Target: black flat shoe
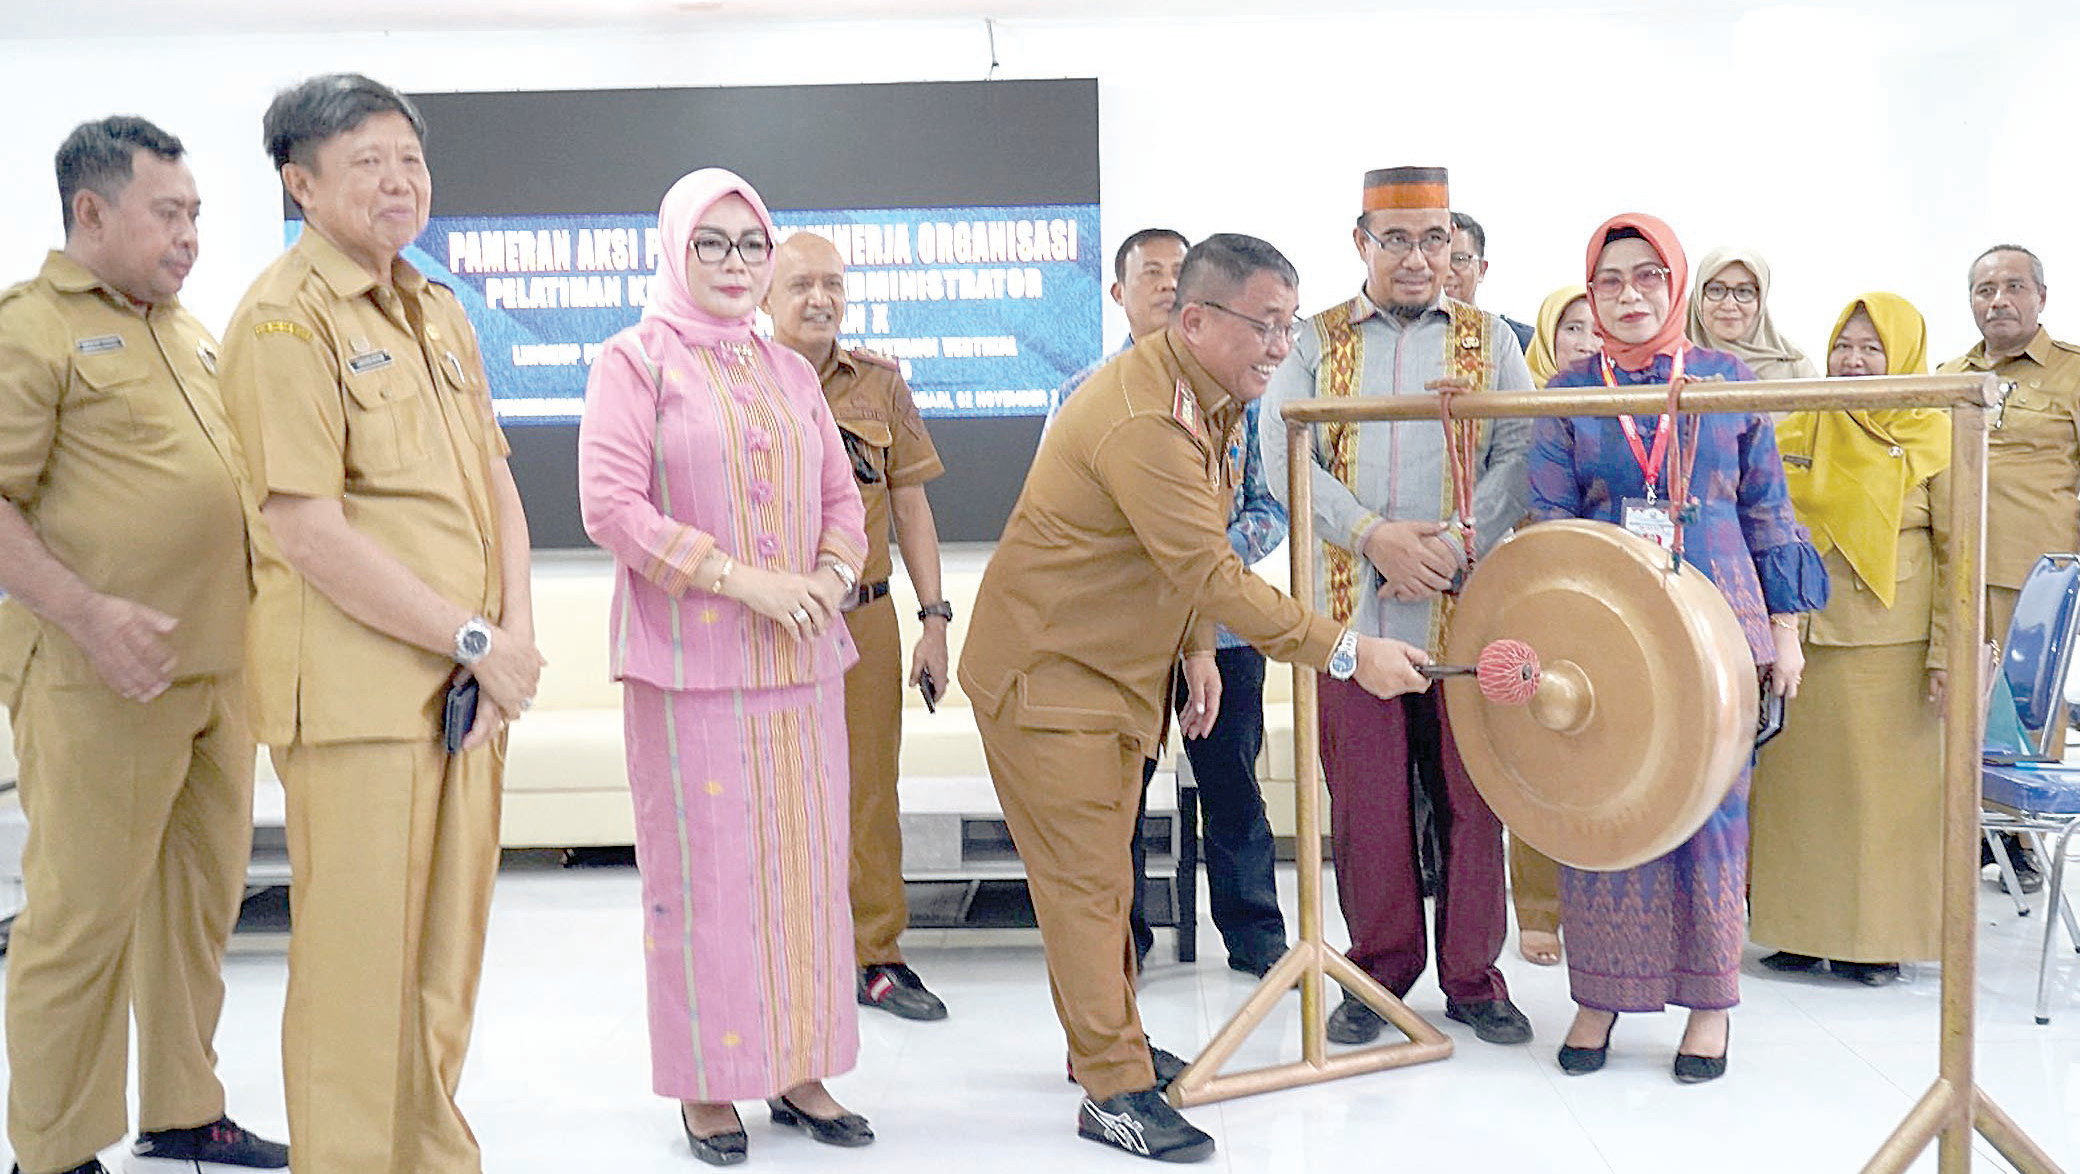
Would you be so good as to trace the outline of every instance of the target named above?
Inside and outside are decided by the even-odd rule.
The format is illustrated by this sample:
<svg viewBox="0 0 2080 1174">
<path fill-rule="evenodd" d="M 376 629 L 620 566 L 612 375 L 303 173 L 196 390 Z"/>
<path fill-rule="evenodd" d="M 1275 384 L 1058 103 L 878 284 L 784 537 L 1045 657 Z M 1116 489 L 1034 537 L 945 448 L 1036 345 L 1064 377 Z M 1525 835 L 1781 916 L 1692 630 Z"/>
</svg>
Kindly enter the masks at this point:
<svg viewBox="0 0 2080 1174">
<path fill-rule="evenodd" d="M 1679 1051 L 1674 1058 L 1673 1074 L 1677 1083 L 1696 1084 L 1718 1079 L 1725 1074 L 1727 1067 L 1727 1056 L 1725 1052 L 1718 1056 L 1712 1057 L 1684 1053 Z M 1730 1052 L 1730 1021 L 1727 1030 L 1726 1050 Z"/>
<path fill-rule="evenodd" d="M 748 1157 L 748 1137 L 739 1120 L 738 1128 L 704 1137 L 694 1133 L 682 1107 L 680 1115 L 683 1128 L 693 1155 L 704 1163 L 716 1166 L 725 1166 L 743 1163 Z"/>
<path fill-rule="evenodd" d="M 1558 1052 L 1558 1064 L 1567 1075 L 1581 1075 L 1596 1072 L 1605 1066 L 1611 1037 L 1618 1016 L 1613 1014 L 1601 1044 L 1595 1047 L 1578 1047 L 1563 1043 Z"/>
<path fill-rule="evenodd" d="M 1787 951 L 1779 951 L 1762 957 L 1758 961 L 1764 968 L 1783 973 L 1801 973 L 1817 971 L 1826 964 L 1823 958 Z"/>
<path fill-rule="evenodd" d="M 1898 979 L 1902 973 L 1898 963 L 1860 963 L 1840 961 L 1832 961 L 1829 966 L 1836 975 L 1867 986 L 1876 987 L 1886 985 Z"/>
<path fill-rule="evenodd" d="M 772 1123 L 779 1125 L 803 1129 L 815 1140 L 824 1144 L 852 1148 L 868 1145 L 876 1139 L 866 1119 L 861 1115 L 849 1112 L 833 1118 L 820 1118 L 803 1111 L 783 1095 L 768 1100 Z"/>
</svg>

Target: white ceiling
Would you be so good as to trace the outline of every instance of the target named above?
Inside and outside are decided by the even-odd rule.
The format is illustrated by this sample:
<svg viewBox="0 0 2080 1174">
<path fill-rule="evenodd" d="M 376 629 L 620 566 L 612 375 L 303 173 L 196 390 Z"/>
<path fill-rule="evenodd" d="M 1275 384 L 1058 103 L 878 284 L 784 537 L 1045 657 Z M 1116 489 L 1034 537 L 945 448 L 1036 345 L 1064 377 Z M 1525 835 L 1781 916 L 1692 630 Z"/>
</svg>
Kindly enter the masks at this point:
<svg viewBox="0 0 2080 1174">
<path fill-rule="evenodd" d="M 729 24 L 876 20 L 1005 20 L 1268 17 L 1286 14 L 1500 11 L 1540 11 L 1554 7 L 1550 0 L 1239 0 L 356 0 L 348 3 L 283 0 L 0 0 L 0 38 L 104 36 L 228 35 L 648 27 L 663 30 L 688 30 Z M 1731 10 L 1785 6 L 1765 0 L 1570 0 L 1569 9 L 1620 13 L 1695 12 L 1701 8 Z M 1853 0 L 1809 0 L 1803 7 L 1871 7 Z M 1929 7 L 1951 0 L 1893 0 L 1882 8 Z"/>
</svg>

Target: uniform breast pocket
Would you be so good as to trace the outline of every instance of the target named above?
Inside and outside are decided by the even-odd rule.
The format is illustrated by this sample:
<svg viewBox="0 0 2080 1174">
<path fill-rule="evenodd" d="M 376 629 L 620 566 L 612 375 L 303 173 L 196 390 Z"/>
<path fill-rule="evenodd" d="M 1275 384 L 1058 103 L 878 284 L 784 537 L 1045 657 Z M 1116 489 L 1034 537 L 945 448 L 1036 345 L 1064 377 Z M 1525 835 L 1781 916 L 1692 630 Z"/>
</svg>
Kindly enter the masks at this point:
<svg viewBox="0 0 2080 1174">
<path fill-rule="evenodd" d="M 862 485 L 878 485 L 885 480 L 892 441 L 892 432 L 887 422 L 876 420 L 851 419 L 836 421 L 857 482 Z"/>
<path fill-rule="evenodd" d="M 459 419 L 472 446 L 485 447 L 487 430 L 496 419 L 488 391 L 462 372 L 460 363 L 450 351 L 446 361 L 437 364 L 441 393 L 457 402 Z"/>
<path fill-rule="evenodd" d="M 348 375 L 346 457 L 349 468 L 364 474 L 378 476 L 403 470 L 424 462 L 429 454 L 427 392 L 411 381 L 385 370 L 364 376 Z"/>
<path fill-rule="evenodd" d="M 106 353 L 76 356 L 74 366 L 77 379 L 65 410 L 71 418 L 67 426 L 76 427 L 83 433 L 104 435 L 130 446 L 164 434 L 163 422 L 159 422 L 146 399 L 151 368 L 144 356 L 126 349 Z"/>
</svg>

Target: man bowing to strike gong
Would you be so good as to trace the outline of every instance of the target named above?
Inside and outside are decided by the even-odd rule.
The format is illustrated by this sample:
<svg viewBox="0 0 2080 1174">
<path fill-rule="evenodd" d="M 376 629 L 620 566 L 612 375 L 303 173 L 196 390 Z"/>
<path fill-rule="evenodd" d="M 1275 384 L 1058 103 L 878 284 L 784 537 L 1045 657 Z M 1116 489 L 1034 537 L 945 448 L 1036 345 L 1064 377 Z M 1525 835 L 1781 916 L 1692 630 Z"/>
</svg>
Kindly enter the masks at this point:
<svg viewBox="0 0 2080 1174">
<path fill-rule="evenodd" d="M 1316 666 L 1384 697 L 1424 689 L 1425 652 L 1398 641 L 1360 636 L 1309 610 L 1250 573 L 1230 546 L 1226 531 L 1236 472 L 1228 463 L 1230 433 L 1293 345 L 1298 275 L 1277 249 L 1254 237 L 1226 234 L 1203 240 L 1186 258 L 1168 325 L 1100 369 L 1068 400 L 1046 434 L 979 591 L 959 670 L 1040 922 L 1056 1009 L 1067 1034 L 1073 1069 L 1086 1094 L 1079 1116 L 1079 1134 L 1146 1157 L 1187 1162 L 1212 1155 L 1214 1140 L 1185 1121 L 1160 1095 L 1184 1064 L 1148 1043 L 1137 1014 L 1127 919 L 1132 887 L 1128 857 L 1143 763 L 1161 743 L 1172 674 L 1181 667 L 1188 685 L 1187 734 L 1210 726 L 1219 709 L 1215 627 L 1224 625 L 1274 659 Z"/>
</svg>

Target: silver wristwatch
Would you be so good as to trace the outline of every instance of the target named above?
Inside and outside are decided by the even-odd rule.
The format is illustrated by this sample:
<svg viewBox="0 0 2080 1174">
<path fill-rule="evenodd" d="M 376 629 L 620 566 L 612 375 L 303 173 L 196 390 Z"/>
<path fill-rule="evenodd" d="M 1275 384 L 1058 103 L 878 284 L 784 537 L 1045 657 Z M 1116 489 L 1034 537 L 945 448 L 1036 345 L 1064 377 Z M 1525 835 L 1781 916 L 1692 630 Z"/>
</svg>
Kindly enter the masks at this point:
<svg viewBox="0 0 2080 1174">
<path fill-rule="evenodd" d="M 1358 665 L 1357 653 L 1359 638 L 1355 631 L 1346 629 L 1337 640 L 1327 664 L 1328 675 L 1339 681 L 1349 680 L 1356 672 Z"/>
<path fill-rule="evenodd" d="M 454 638 L 453 659 L 463 666 L 475 666 L 489 653 L 491 641 L 491 626 L 482 616 L 469 618 L 457 631 Z"/>
<path fill-rule="evenodd" d="M 851 567 L 843 562 L 834 561 L 826 565 L 837 575 L 847 593 L 855 591 L 857 587 L 858 577 Z"/>
</svg>

